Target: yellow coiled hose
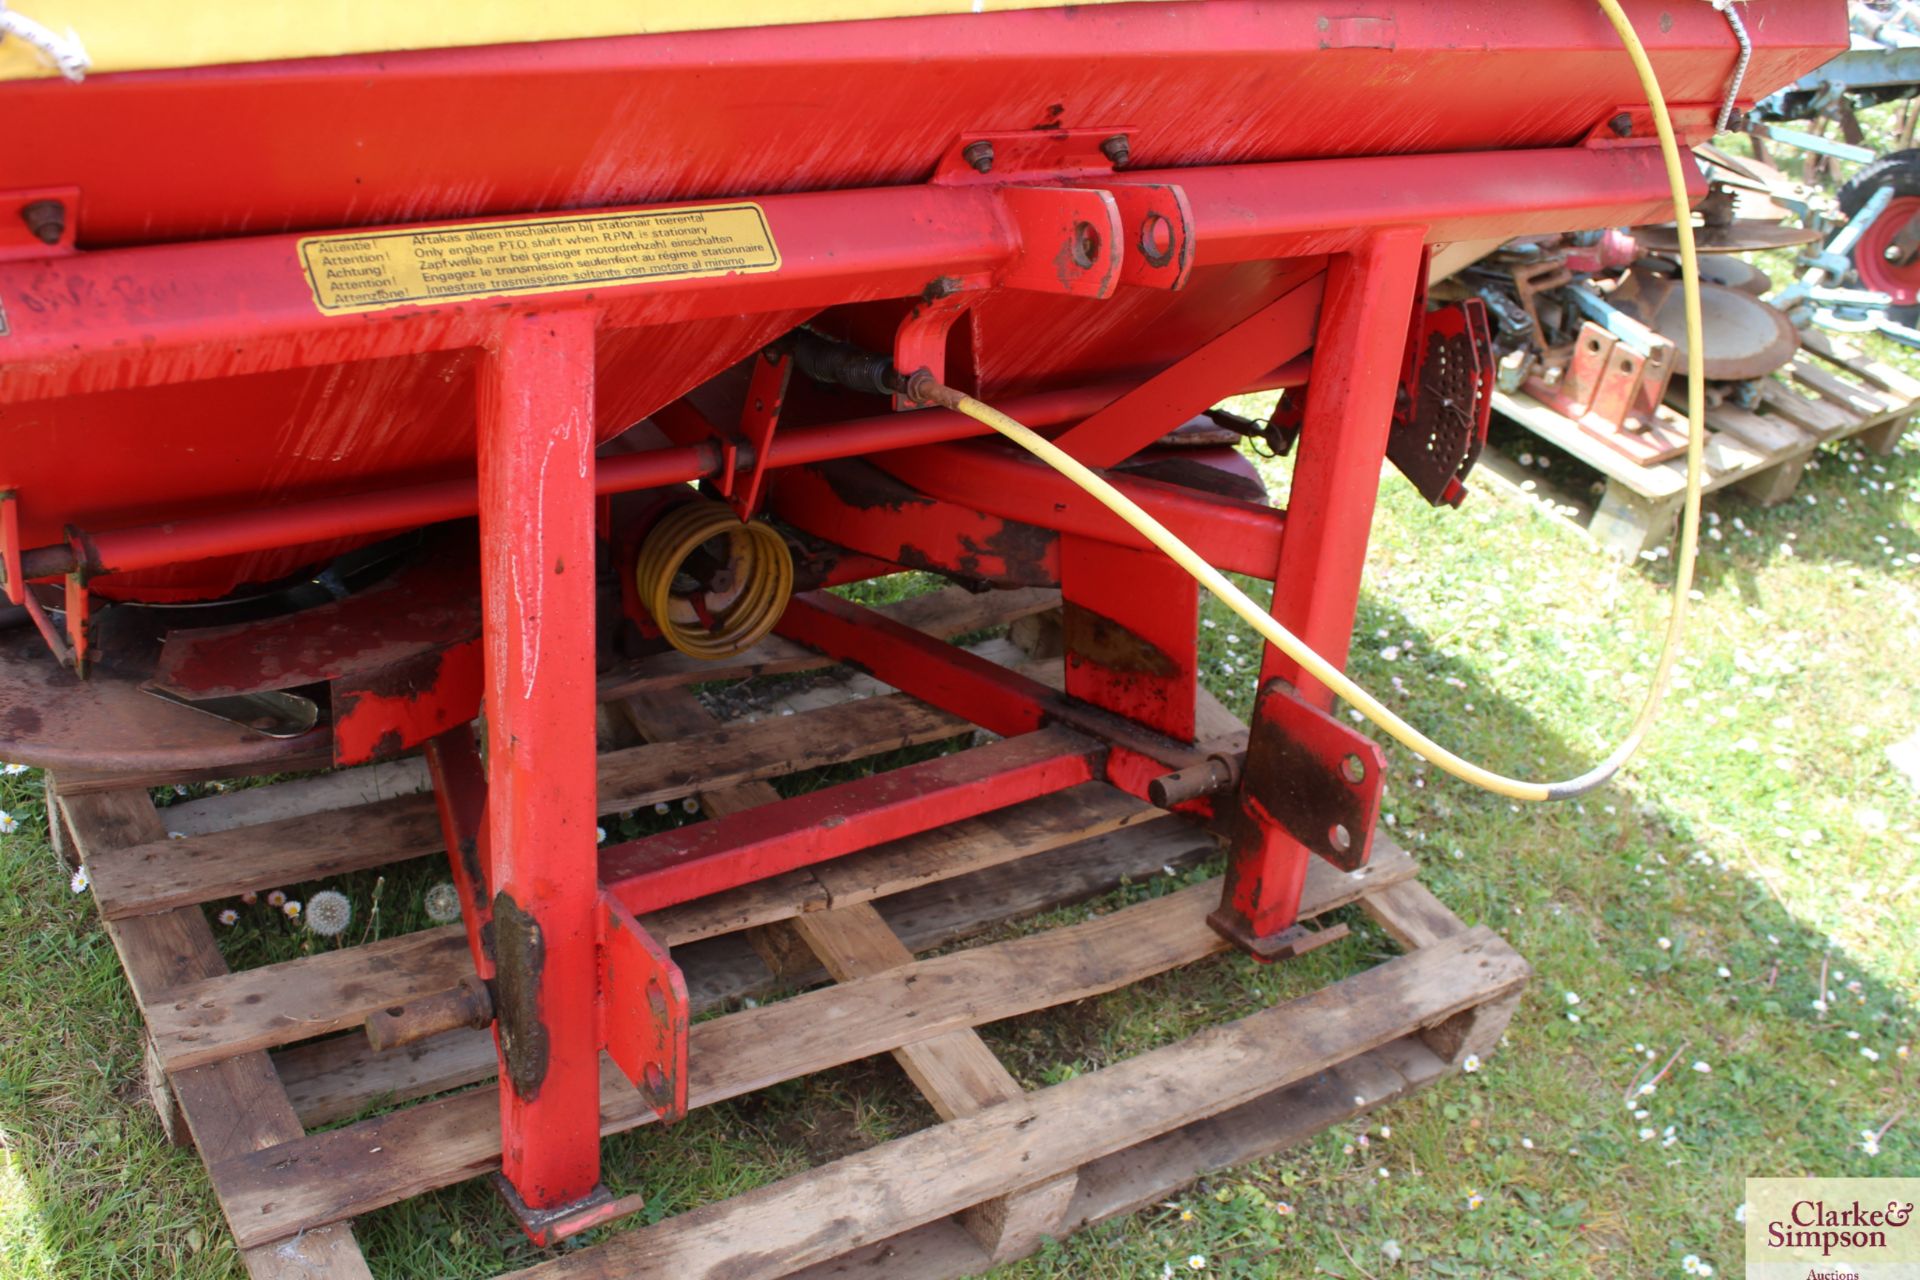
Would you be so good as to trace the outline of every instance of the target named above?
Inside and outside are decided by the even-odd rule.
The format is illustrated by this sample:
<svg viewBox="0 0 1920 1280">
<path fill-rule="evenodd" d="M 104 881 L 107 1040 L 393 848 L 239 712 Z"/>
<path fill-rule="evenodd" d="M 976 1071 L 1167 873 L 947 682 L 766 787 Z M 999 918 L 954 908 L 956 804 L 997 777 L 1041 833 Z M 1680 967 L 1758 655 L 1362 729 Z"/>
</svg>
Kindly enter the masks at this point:
<svg viewBox="0 0 1920 1280">
<path fill-rule="evenodd" d="M 641 601 L 672 647 L 697 659 L 718 660 L 738 654 L 767 636 L 782 614 L 793 591 L 794 569 L 790 551 L 779 533 L 764 522 L 742 522 L 728 506 L 702 498 L 678 506 L 659 519 L 643 540 L 634 571 Z M 732 582 L 705 591 L 711 625 L 701 618 L 690 591 L 674 592 L 674 587 L 688 561 L 698 550 L 719 539 L 725 539 L 725 570 Z"/>
<path fill-rule="evenodd" d="M 1652 684 L 1640 711 L 1624 740 L 1595 767 L 1572 779 L 1548 783 L 1512 778 L 1471 763 L 1429 739 L 1286 629 L 1215 568 L 1109 483 L 1045 438 L 992 407 L 934 381 L 923 371 L 909 380 L 907 390 L 912 398 L 954 409 L 990 427 L 1063 474 L 1146 537 L 1270 643 L 1401 744 L 1446 773 L 1485 790 L 1518 800 L 1540 801 L 1573 797 L 1604 784 L 1635 754 L 1654 721 L 1683 637 L 1696 556 L 1704 427 L 1704 350 L 1696 254 L 1684 171 L 1664 97 L 1642 44 L 1616 0 L 1596 0 L 1614 27 L 1633 62 L 1652 113 L 1671 190 L 1680 249 L 1687 340 L 1688 420 L 1687 486 L 1672 608 Z"/>
</svg>

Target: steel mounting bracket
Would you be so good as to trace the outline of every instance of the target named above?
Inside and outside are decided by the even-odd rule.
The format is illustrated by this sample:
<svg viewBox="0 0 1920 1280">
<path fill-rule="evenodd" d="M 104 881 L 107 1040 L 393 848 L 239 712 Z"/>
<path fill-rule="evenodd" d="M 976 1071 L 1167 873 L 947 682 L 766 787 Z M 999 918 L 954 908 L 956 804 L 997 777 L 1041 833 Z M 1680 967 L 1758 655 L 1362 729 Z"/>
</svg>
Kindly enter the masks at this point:
<svg viewBox="0 0 1920 1280">
<path fill-rule="evenodd" d="M 601 969 L 600 977 L 603 1047 L 649 1103 L 663 1124 L 683 1119 L 687 1111 L 689 1004 L 684 977 L 667 952 L 614 896 L 603 890 L 599 909 Z"/>
<path fill-rule="evenodd" d="M 1284 681 L 1270 681 L 1257 701 L 1240 789 L 1241 806 L 1252 820 L 1277 825 L 1309 850 L 1343 870 L 1356 871 L 1369 857 L 1384 779 L 1385 757 L 1380 745 L 1302 698 Z"/>
</svg>

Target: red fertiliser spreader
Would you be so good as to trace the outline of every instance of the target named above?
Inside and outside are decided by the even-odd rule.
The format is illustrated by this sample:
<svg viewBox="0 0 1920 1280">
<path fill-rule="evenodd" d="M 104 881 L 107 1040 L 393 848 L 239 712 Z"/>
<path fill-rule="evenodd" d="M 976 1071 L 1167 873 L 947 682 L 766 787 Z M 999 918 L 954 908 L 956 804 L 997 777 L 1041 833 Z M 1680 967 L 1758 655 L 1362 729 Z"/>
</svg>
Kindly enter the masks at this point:
<svg viewBox="0 0 1920 1280">
<path fill-rule="evenodd" d="M 1458 506 L 1485 434 L 1496 369 L 1483 302 L 1429 303 L 1427 283 L 1511 237 L 1673 220 L 1655 114 L 1616 29 L 1592 0 L 1100 3 L 910 0 L 466 6 L 211 4 L 187 14 L 120 0 L 19 0 L 0 15 L 0 758 L 47 768 L 56 841 L 81 860 L 148 1026 L 150 1085 L 169 1129 L 194 1142 L 254 1276 L 366 1276 L 350 1220 L 484 1174 L 535 1245 L 551 1245 L 640 1208 L 647 1180 L 603 1164 L 603 1137 L 869 1056 L 894 1055 L 938 1123 L 734 1198 L 533 1261 L 541 1275 L 967 1275 L 1440 1078 L 1496 1044 L 1527 971 L 1498 937 L 1448 914 L 1376 821 L 1386 756 L 1295 658 L 1265 649 L 1249 728 L 1199 688 L 1198 582 L 1142 530 L 1155 521 L 1214 568 L 1273 584 L 1272 617 L 1337 668 L 1346 658 L 1383 462 L 1437 506 Z M 1230 949 L 1273 962 L 1342 937 L 1310 919 L 1356 901 L 1408 952 L 1298 999 L 1043 1090 L 1025 1091 L 972 1028 L 1095 995 Z M 1840 0 L 1630 2 L 1683 147 L 1848 44 Z M 448 924 L 229 972 L 207 914 L 228 899 L 426 858 L 444 866 Z M 996 924 L 1215 857 L 1221 874 L 1072 923 L 957 948 Z M 1135 520 L 979 417 L 983 403 L 1019 421 L 1129 500 Z M 155 810 L 150 786 L 266 774 L 303 776 Z M 841 588 L 911 570 L 948 585 L 883 607 Z M 606 840 L 602 819 L 685 801 L 705 815 Z M 1275 506 L 1240 446 L 1292 454 L 1287 505 Z M 752 678 L 760 718 L 734 717 L 690 687 Z M 1267 422 L 1216 409 L 1229 396 L 1284 390 Z M 840 666 L 826 686 L 770 677 Z"/>
</svg>

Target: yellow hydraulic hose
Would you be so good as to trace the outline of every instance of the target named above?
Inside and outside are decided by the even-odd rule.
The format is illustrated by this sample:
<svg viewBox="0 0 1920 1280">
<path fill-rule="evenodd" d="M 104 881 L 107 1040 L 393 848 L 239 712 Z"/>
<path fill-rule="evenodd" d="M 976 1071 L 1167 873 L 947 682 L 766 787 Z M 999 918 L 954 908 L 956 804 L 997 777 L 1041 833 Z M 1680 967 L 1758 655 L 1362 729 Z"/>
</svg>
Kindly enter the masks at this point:
<svg viewBox="0 0 1920 1280">
<path fill-rule="evenodd" d="M 1672 609 L 1651 686 L 1636 720 L 1623 741 L 1601 763 L 1573 779 L 1549 783 L 1510 778 L 1468 761 L 1430 740 L 1281 625 L 1220 572 L 1108 482 L 1042 436 L 988 405 L 935 382 L 924 370 L 908 380 L 908 394 L 915 399 L 947 406 L 992 428 L 1060 472 L 1130 524 L 1295 663 L 1403 745 L 1439 769 L 1490 792 L 1519 800 L 1540 801 L 1576 796 L 1604 784 L 1635 754 L 1655 719 L 1683 636 L 1696 555 L 1704 429 L 1704 348 L 1696 255 L 1684 171 L 1664 98 L 1644 48 L 1616 0 L 1596 0 L 1613 25 L 1632 60 L 1651 109 L 1670 185 L 1680 248 L 1687 343 L 1689 441 L 1686 494 Z"/>
</svg>

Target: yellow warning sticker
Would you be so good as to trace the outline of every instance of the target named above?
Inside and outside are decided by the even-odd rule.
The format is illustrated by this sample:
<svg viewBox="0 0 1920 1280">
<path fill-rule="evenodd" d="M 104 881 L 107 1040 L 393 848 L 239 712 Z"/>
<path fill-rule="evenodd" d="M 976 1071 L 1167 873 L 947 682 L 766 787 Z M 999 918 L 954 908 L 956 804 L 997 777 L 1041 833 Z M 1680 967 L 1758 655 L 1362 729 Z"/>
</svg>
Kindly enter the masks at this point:
<svg viewBox="0 0 1920 1280">
<path fill-rule="evenodd" d="M 746 203 L 437 227 L 418 230 L 301 238 L 296 247 L 318 308 L 331 314 L 527 293 L 578 290 L 601 286 L 776 271 L 782 262 L 761 206 Z"/>
</svg>

